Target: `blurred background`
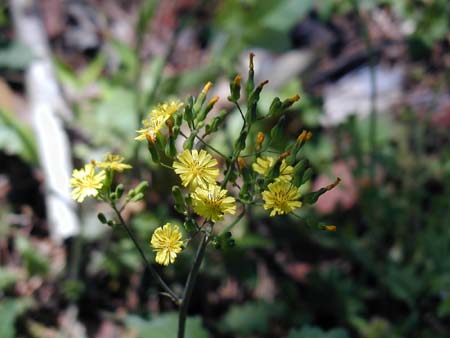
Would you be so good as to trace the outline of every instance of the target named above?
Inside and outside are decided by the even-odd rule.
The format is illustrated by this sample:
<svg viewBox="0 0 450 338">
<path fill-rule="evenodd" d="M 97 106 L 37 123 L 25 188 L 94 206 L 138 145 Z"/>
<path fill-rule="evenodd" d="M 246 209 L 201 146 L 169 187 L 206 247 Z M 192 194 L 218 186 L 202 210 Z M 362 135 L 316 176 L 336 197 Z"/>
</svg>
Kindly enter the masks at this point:
<svg viewBox="0 0 450 338">
<path fill-rule="evenodd" d="M 144 202 L 130 205 L 124 215 L 138 235 L 149 256 L 153 255 L 147 241 L 156 227 L 170 220 L 181 225 L 183 219 L 172 209 L 171 186 L 179 183 L 173 173 L 152 164 L 144 146 L 138 149 L 132 139 L 143 115 L 154 105 L 169 98 L 195 95 L 208 80 L 214 83 L 211 95 L 219 95 L 218 109 L 235 109 L 227 101 L 229 82 L 238 72 L 246 78 L 249 52 L 254 52 L 257 81 L 269 79 L 258 109 L 266 114 L 273 97 L 287 98 L 299 93 L 302 99 L 289 110 L 285 132 L 278 144 L 296 138 L 302 129 L 312 130 L 314 137 L 303 149 L 316 173 L 309 187 L 313 190 L 341 177 L 342 185 L 320 198 L 316 206 L 302 210 L 303 215 L 338 226 L 336 233 L 310 229 L 301 220 L 287 216 L 271 218 L 260 208 L 253 208 L 233 230 L 236 247 L 222 250 L 210 248 L 193 294 L 187 337 L 390 338 L 429 338 L 450 337 L 450 26 L 450 3 L 446 0 L 212 0 L 143 1 L 57 0 L 12 0 L 0 3 L 0 338 L 107 337 L 174 337 L 177 317 L 173 303 L 158 294 L 158 289 L 125 233 L 98 223 L 97 212 L 109 213 L 107 206 L 93 202 L 77 206 L 70 199 L 68 181 L 72 169 L 112 151 L 124 155 L 136 168 L 119 179 L 129 185 L 146 178 L 151 184 Z M 160 270 L 174 289 L 181 290 L 195 253 L 192 245 L 171 266 Z M 228 154 L 239 123 L 239 114 L 232 113 L 211 143 Z M 267 132 L 277 121 L 259 126 Z"/>
</svg>

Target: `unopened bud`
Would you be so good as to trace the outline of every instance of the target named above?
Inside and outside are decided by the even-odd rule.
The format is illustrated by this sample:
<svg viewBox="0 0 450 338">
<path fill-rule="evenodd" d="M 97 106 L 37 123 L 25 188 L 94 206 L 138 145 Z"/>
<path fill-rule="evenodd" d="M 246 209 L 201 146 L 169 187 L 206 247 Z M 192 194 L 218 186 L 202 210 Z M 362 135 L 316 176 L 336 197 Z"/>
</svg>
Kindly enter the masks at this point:
<svg viewBox="0 0 450 338">
<path fill-rule="evenodd" d="M 247 163 L 245 161 L 243 157 L 238 157 L 237 160 L 238 165 L 240 170 L 245 169 L 247 167 Z"/>
<path fill-rule="evenodd" d="M 325 189 L 326 190 L 328 191 L 331 190 L 337 186 L 341 181 L 342 180 L 338 177 L 332 184 L 326 186 Z"/>
<path fill-rule="evenodd" d="M 208 81 L 210 82 L 206 83 L 201 92 L 202 94 L 206 95 L 212 86 L 213 85 L 212 82 Z"/>
<path fill-rule="evenodd" d="M 289 108 L 291 106 L 300 99 L 300 96 L 298 95 L 296 95 L 292 97 L 287 99 L 282 102 L 282 107 L 285 109 Z"/>
<path fill-rule="evenodd" d="M 256 149 L 258 152 L 261 148 L 261 146 L 264 141 L 265 137 L 264 132 L 263 134 L 260 130 L 260 132 L 258 132 L 256 142 Z"/>
<path fill-rule="evenodd" d="M 209 107 L 209 110 L 213 108 L 212 107 L 218 102 L 219 98 L 220 100 L 219 96 L 217 96 L 213 97 L 207 104 L 207 109 L 206 107 L 207 111 Z"/>
<path fill-rule="evenodd" d="M 240 74 L 239 76 L 238 74 L 234 79 L 233 83 L 235 87 L 236 86 L 240 86 L 241 78 Z"/>
<path fill-rule="evenodd" d="M 254 53 L 250 53 L 249 56 L 249 69 L 253 71 L 254 69 L 254 64 L 253 60 L 255 55 Z"/>
<path fill-rule="evenodd" d="M 281 154 L 279 158 L 281 160 L 282 160 L 289 156 L 291 154 L 289 152 L 285 152 Z"/>
<path fill-rule="evenodd" d="M 297 140 L 298 143 L 304 143 L 308 141 L 312 138 L 313 135 L 312 132 L 305 130 L 304 129 L 298 137 Z"/>
<path fill-rule="evenodd" d="M 327 225 L 326 227 L 325 225 L 325 230 L 330 231 L 336 231 L 336 226 L 332 225 Z"/>
<path fill-rule="evenodd" d="M 240 85 L 241 80 L 241 76 L 239 75 L 238 74 L 230 84 L 230 95 L 227 99 L 231 102 L 236 102 L 239 100 L 240 96 L 241 84 Z"/>
</svg>

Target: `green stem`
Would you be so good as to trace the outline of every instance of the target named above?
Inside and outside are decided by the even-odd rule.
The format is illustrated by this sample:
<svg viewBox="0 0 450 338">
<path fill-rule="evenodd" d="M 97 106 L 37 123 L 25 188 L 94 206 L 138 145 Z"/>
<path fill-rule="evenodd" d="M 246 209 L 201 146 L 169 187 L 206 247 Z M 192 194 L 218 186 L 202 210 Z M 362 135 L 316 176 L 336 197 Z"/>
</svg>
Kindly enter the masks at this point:
<svg viewBox="0 0 450 338">
<path fill-rule="evenodd" d="M 220 236 L 231 230 L 243 217 L 245 214 L 245 207 L 243 210 L 235 220 L 223 229 L 224 230 L 220 233 L 219 237 Z"/>
<path fill-rule="evenodd" d="M 193 290 L 200 267 L 204 257 L 207 245 L 209 242 L 209 235 L 205 233 L 198 248 L 194 263 L 190 272 L 186 283 L 180 308 L 179 313 L 178 334 L 178 338 L 185 338 L 185 330 L 187 314 L 188 309 Z"/>
<path fill-rule="evenodd" d="M 372 187 L 375 182 L 375 169 L 377 153 L 376 145 L 377 125 L 377 118 L 378 114 L 376 105 L 377 95 L 376 75 L 374 51 L 371 37 L 367 21 L 361 14 L 358 1 L 353 0 L 353 4 L 356 11 L 359 16 L 359 24 L 361 27 L 362 34 L 367 51 L 369 60 L 370 84 L 370 91 L 371 89 L 370 99 L 369 132 L 368 138 L 369 138 L 370 153 L 369 176 Z"/>
<path fill-rule="evenodd" d="M 152 275 L 160 285 L 165 291 L 165 292 L 161 294 L 168 296 L 175 304 L 180 304 L 180 300 L 178 296 L 170 288 L 154 268 L 148 260 L 143 251 L 132 231 L 124 220 L 121 214 L 115 205 L 111 205 L 117 216 L 122 226 L 123 226 L 130 238 L 133 242 L 141 257 L 143 261 L 145 266 L 148 268 Z"/>
</svg>

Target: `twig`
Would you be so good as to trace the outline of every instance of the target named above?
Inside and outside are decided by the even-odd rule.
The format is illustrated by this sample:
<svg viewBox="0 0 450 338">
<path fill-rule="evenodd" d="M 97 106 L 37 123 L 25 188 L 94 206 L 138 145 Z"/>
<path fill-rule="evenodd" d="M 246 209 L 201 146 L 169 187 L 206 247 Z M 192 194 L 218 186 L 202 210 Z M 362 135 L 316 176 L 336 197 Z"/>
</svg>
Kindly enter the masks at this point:
<svg viewBox="0 0 450 338">
<path fill-rule="evenodd" d="M 175 304 L 179 305 L 180 301 L 179 297 L 171 289 L 165 282 L 148 260 L 143 251 L 132 231 L 124 220 L 120 212 L 115 205 L 111 205 L 119 220 L 122 226 L 123 226 L 130 238 L 133 242 L 141 257 L 145 266 L 149 269 L 152 275 L 160 285 L 165 291 L 163 294 L 169 297 Z"/>
</svg>

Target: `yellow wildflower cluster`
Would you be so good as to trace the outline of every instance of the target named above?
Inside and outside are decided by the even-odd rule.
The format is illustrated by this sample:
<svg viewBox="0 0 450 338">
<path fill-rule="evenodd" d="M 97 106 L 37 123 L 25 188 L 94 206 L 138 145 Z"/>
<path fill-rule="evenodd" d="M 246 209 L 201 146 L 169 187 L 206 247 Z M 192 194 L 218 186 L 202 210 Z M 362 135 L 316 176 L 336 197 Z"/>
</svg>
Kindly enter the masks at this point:
<svg viewBox="0 0 450 338">
<path fill-rule="evenodd" d="M 291 183 L 293 177 L 294 169 L 293 167 L 287 164 L 285 159 L 283 159 L 280 166 L 279 176 L 275 178 L 273 183 L 269 184 L 266 191 L 262 192 L 262 197 L 265 203 L 263 207 L 267 210 L 272 209 L 270 216 L 285 214 L 293 211 L 297 208 L 302 206 L 302 202 L 299 201 L 301 195 L 298 188 Z M 252 166 L 253 170 L 264 177 L 268 176 L 270 169 L 276 164 L 276 159 L 272 157 L 259 157 Z"/>
<path fill-rule="evenodd" d="M 142 121 L 144 128 L 137 131 L 139 135 L 134 139 L 141 141 L 148 139 L 155 142 L 158 134 L 172 115 L 176 112 L 183 106 L 183 102 L 173 101 L 169 103 L 164 103 L 160 104 L 153 108 L 149 114 L 148 118 Z"/>
<path fill-rule="evenodd" d="M 191 197 L 193 202 L 194 210 L 197 214 L 210 220 L 215 223 L 223 218 L 224 214 L 234 214 L 236 210 L 235 198 L 227 195 L 228 191 L 217 185 L 216 179 L 219 175 L 219 171 L 217 167 L 218 163 L 209 153 L 204 150 L 185 150 L 177 156 L 178 161 L 172 163 L 176 173 L 180 176 L 183 186 L 188 187 L 191 191 Z"/>
<path fill-rule="evenodd" d="M 268 175 L 270 169 L 272 168 L 276 161 L 276 159 L 272 157 L 258 157 L 255 163 L 253 163 L 252 167 L 254 171 L 264 176 Z M 280 170 L 280 175 L 275 180 L 280 181 L 291 182 L 294 167 L 287 165 L 285 160 L 283 159 L 281 163 Z"/>
<path fill-rule="evenodd" d="M 113 171 L 121 172 L 126 169 L 130 169 L 131 165 L 123 163 L 124 158 L 119 155 L 107 154 L 104 161 L 100 162 L 94 161 L 84 166 L 84 168 L 78 170 L 74 168 L 70 182 L 71 189 L 72 187 L 72 198 L 76 200 L 78 203 L 82 203 L 87 196 L 97 197 L 104 184 L 106 177 L 105 169 Z M 95 169 L 102 169 L 99 171 Z"/>
</svg>

